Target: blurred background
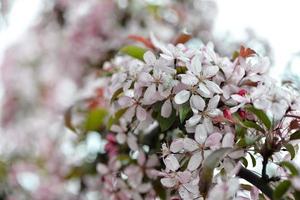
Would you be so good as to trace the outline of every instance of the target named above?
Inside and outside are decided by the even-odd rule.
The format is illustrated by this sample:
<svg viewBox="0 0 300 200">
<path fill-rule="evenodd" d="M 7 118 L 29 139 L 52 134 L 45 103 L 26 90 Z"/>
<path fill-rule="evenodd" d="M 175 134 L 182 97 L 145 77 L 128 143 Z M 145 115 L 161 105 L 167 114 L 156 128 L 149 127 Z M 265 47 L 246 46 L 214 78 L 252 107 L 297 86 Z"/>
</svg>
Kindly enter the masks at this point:
<svg viewBox="0 0 300 200">
<path fill-rule="evenodd" d="M 94 176 L 85 176 L 87 167 L 94 163 L 99 152 L 103 151 L 105 143 L 97 132 L 89 131 L 83 136 L 76 135 L 63 126 L 66 111 L 78 101 L 95 95 L 98 83 L 95 79 L 104 62 L 112 57 L 122 45 L 132 42 L 128 39 L 128 35 L 137 34 L 147 38 L 152 31 L 157 37 L 166 42 L 172 41 L 184 31 L 197 38 L 192 42 L 200 46 L 212 40 L 219 55 L 229 56 L 242 45 L 252 48 L 261 55 L 270 57 L 272 61 L 271 76 L 281 80 L 292 80 L 299 85 L 300 59 L 300 27 L 296 24 L 300 18 L 300 1 L 271 1 L 247 0 L 241 1 L 175 0 L 36 0 L 0 0 L 1 9 L 0 22 L 0 68 L 1 72 L 0 87 L 0 199 L 71 199 L 75 196 L 85 199 L 97 199 Z"/>
</svg>

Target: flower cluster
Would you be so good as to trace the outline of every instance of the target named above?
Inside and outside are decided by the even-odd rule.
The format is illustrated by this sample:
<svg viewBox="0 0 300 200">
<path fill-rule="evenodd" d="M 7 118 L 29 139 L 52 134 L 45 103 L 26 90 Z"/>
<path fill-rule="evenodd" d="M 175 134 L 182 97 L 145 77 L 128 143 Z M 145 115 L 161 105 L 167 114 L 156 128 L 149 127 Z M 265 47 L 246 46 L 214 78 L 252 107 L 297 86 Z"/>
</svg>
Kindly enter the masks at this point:
<svg viewBox="0 0 300 200">
<path fill-rule="evenodd" d="M 107 93 L 110 98 L 114 122 L 110 129 L 116 133 L 117 141 L 122 145 L 126 144 L 132 152 L 146 147 L 155 150 L 155 144 L 148 145 L 144 138 L 156 138 L 153 142 L 163 143 L 161 147 L 161 158 L 165 166 L 157 175 L 162 185 L 170 190 L 171 194 L 178 195 L 183 199 L 196 199 L 202 196 L 213 200 L 218 192 L 222 192 L 226 199 L 238 198 L 249 199 L 255 188 L 248 191 L 240 185 L 239 178 L 243 176 L 243 169 L 247 167 L 246 155 L 250 155 L 253 160 L 257 157 L 263 158 L 262 180 L 269 181 L 273 179 L 266 172 L 267 163 L 271 160 L 279 167 L 282 158 L 288 160 L 293 159 L 297 144 L 292 141 L 298 139 L 299 121 L 299 93 L 290 86 L 281 85 L 268 76 L 269 60 L 265 57 L 261 57 L 252 49 L 241 47 L 240 51 L 235 54 L 233 58 L 221 57 L 215 52 L 212 43 L 199 48 L 190 47 L 189 43 L 183 44 L 165 44 L 157 40 L 153 34 L 150 38 L 154 48 L 150 50 L 144 50 L 139 47 L 123 48 L 122 52 L 131 56 L 118 56 L 106 65 L 114 70 Z M 282 155 L 287 150 L 290 154 Z"/>
</svg>

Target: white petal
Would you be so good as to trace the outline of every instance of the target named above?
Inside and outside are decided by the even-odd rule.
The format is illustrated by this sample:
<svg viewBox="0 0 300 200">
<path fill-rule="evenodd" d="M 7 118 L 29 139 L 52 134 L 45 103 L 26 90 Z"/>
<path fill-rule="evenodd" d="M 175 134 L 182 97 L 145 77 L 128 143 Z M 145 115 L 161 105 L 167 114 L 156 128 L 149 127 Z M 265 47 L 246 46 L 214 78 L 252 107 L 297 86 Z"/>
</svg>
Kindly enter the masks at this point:
<svg viewBox="0 0 300 200">
<path fill-rule="evenodd" d="M 205 106 L 205 102 L 202 97 L 201 97 L 198 95 L 192 95 L 190 101 L 191 107 L 192 107 L 198 110 L 203 111 Z"/>
<path fill-rule="evenodd" d="M 130 149 L 136 151 L 134 150 L 138 150 L 137 138 L 133 135 L 132 134 L 128 134 L 128 137 L 127 142 Z"/>
<path fill-rule="evenodd" d="M 174 99 L 176 104 L 182 104 L 188 101 L 190 97 L 190 91 L 184 90 L 183 90 L 178 93 L 176 95 Z"/>
<path fill-rule="evenodd" d="M 216 75 L 219 70 L 219 67 L 217 66 L 209 66 L 204 68 L 203 69 L 203 76 L 207 78 L 209 78 Z"/>
<path fill-rule="evenodd" d="M 148 73 L 146 72 L 143 72 L 139 73 L 138 77 L 138 81 L 145 83 L 150 83 L 154 81 L 153 77 Z"/>
<path fill-rule="evenodd" d="M 219 133 L 214 133 L 210 135 L 209 136 L 206 141 L 205 144 L 205 146 L 212 148 L 212 147 L 219 146 L 220 144 L 221 138 L 222 140 L 222 135 Z"/>
<path fill-rule="evenodd" d="M 161 110 L 161 116 L 165 118 L 167 118 L 171 115 L 172 111 L 172 105 L 170 99 L 167 99 L 163 104 Z"/>
<path fill-rule="evenodd" d="M 146 110 L 140 106 L 137 106 L 137 108 L 136 112 L 137 118 L 139 121 L 143 121 L 146 120 L 147 114 Z"/>
<path fill-rule="evenodd" d="M 193 74 L 198 75 L 201 73 L 202 68 L 201 59 L 199 55 L 195 55 L 191 61 L 191 63 L 190 67 L 189 67 Z"/>
<path fill-rule="evenodd" d="M 199 83 L 199 90 L 205 94 L 207 96 L 209 96 L 211 93 L 204 83 Z"/>
<path fill-rule="evenodd" d="M 184 145 L 184 149 L 191 152 L 196 150 L 197 148 L 198 150 L 198 145 L 196 141 L 192 139 L 188 138 L 184 138 L 183 143 Z"/>
<path fill-rule="evenodd" d="M 182 77 L 181 78 L 181 82 L 187 85 L 192 86 L 196 85 L 198 82 L 198 80 L 194 75 L 190 74 L 182 74 L 178 76 Z"/>
<path fill-rule="evenodd" d="M 146 64 L 154 66 L 153 65 L 155 64 L 156 58 L 153 52 L 149 51 L 147 51 L 144 55 L 143 57 L 145 62 L 146 62 Z"/>
<path fill-rule="evenodd" d="M 177 180 L 173 178 L 163 178 L 159 181 L 161 181 L 162 185 L 168 188 L 172 188 L 173 187 L 177 184 Z"/>
<path fill-rule="evenodd" d="M 166 168 L 170 170 L 175 172 L 178 168 L 179 169 L 180 166 L 178 161 L 176 157 L 172 154 L 168 155 L 164 160 L 164 162 L 166 166 Z"/>
<path fill-rule="evenodd" d="M 144 98 L 143 101 L 144 99 L 143 103 L 146 105 L 152 104 L 155 103 L 156 91 L 156 86 L 155 84 L 151 84 L 146 90 L 144 94 Z"/>
<path fill-rule="evenodd" d="M 170 146 L 170 151 L 174 153 L 178 153 L 179 152 L 183 149 L 184 145 L 183 143 L 183 139 L 177 139 L 173 141 Z"/>
<path fill-rule="evenodd" d="M 232 147 L 234 143 L 234 135 L 231 133 L 226 133 L 224 137 L 223 138 L 222 143 L 222 147 Z"/>
<path fill-rule="evenodd" d="M 196 128 L 195 133 L 195 140 L 200 144 L 204 144 L 204 143 L 207 138 L 207 134 L 208 136 L 206 128 L 203 124 L 199 124 Z"/>
<path fill-rule="evenodd" d="M 183 184 L 186 183 L 188 183 L 191 179 L 192 175 L 190 171 L 184 171 L 182 172 L 177 172 L 179 182 Z"/>
<path fill-rule="evenodd" d="M 191 157 L 188 164 L 187 169 L 191 171 L 193 171 L 197 169 L 200 165 L 202 161 L 202 156 L 200 151 L 195 153 L 191 156 Z"/>
<path fill-rule="evenodd" d="M 205 83 L 207 87 L 212 93 L 216 93 L 221 94 L 222 92 L 222 90 L 215 82 L 207 80 L 204 80 Z"/>
<path fill-rule="evenodd" d="M 185 124 L 189 127 L 192 127 L 196 125 L 200 122 L 201 118 L 201 116 L 197 114 L 193 115 L 186 123 L 188 124 Z"/>
<path fill-rule="evenodd" d="M 212 133 L 214 129 L 213 124 L 211 119 L 207 117 L 206 116 L 203 120 L 203 124 L 205 127 L 208 133 Z"/>
<path fill-rule="evenodd" d="M 208 103 L 207 110 L 209 110 L 217 108 L 220 98 L 220 96 L 219 95 L 215 95 L 214 97 L 210 99 Z"/>
</svg>

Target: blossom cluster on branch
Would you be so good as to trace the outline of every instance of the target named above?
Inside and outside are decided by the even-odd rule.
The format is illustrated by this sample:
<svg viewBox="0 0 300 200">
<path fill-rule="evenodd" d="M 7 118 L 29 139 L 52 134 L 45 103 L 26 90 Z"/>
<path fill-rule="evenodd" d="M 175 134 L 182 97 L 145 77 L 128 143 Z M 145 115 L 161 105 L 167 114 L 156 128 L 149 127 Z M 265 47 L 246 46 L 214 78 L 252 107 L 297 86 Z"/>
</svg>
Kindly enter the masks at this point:
<svg viewBox="0 0 300 200">
<path fill-rule="evenodd" d="M 126 46 L 121 49 L 121 53 L 109 62 L 105 63 L 104 68 L 112 74 L 108 88 L 104 87 L 105 95 L 108 99 L 111 115 L 106 124 L 111 131 L 106 134 L 107 143 L 105 147 L 107 162 L 96 165 L 98 172 L 102 178 L 101 193 L 105 198 L 120 199 L 150 199 L 156 197 L 178 199 L 196 199 L 201 198 L 216 199 L 221 193 L 225 199 L 257 199 L 261 197 L 279 199 L 285 196 L 294 200 L 298 194 L 297 188 L 294 193 L 287 192 L 291 183 L 287 178 L 289 172 L 287 166 L 294 166 L 289 161 L 293 159 L 298 148 L 297 141 L 299 137 L 299 112 L 300 106 L 299 93 L 290 85 L 282 85 L 268 76 L 269 61 L 267 57 L 261 57 L 251 49 L 243 47 L 230 58 L 219 56 L 215 51 L 212 43 L 199 47 L 192 46 L 188 41 L 176 44 L 164 44 L 151 35 L 152 50 L 136 46 Z M 256 166 L 256 160 L 262 160 L 262 171 L 257 175 L 247 169 L 249 160 L 253 161 L 252 165 Z M 267 170 L 270 165 L 275 166 L 277 173 L 271 176 Z M 241 178 L 245 179 L 253 185 L 242 184 Z M 262 181 L 261 185 L 257 184 L 256 179 Z M 287 187 L 282 193 L 282 184 Z"/>
</svg>

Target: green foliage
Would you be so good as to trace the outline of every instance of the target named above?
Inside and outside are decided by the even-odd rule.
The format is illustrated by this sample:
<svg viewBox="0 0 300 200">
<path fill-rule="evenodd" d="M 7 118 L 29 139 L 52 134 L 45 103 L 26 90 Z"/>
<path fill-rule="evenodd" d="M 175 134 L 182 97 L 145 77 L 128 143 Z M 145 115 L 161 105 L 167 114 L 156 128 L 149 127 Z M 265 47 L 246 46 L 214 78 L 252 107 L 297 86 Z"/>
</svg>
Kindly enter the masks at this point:
<svg viewBox="0 0 300 200">
<path fill-rule="evenodd" d="M 120 53 L 121 52 L 128 55 L 132 57 L 140 60 L 143 61 L 143 56 L 144 54 L 147 50 L 143 48 L 137 46 L 129 45 L 127 46 L 126 46 L 120 49 Z"/>
<path fill-rule="evenodd" d="M 290 171 L 292 176 L 297 176 L 299 174 L 297 168 L 290 162 L 284 161 L 280 163 L 280 166 L 286 168 Z"/>
<path fill-rule="evenodd" d="M 88 112 L 86 120 L 84 124 L 85 130 L 88 131 L 94 131 L 99 129 L 99 128 L 103 123 L 105 119 L 105 118 L 108 114 L 107 110 L 100 108 L 96 108 L 98 109 L 94 109 Z"/>
<path fill-rule="evenodd" d="M 255 167 L 256 165 L 256 160 L 254 156 L 253 154 L 252 156 L 252 154 L 248 152 L 248 154 L 249 154 L 252 161 L 252 166 Z"/>
<path fill-rule="evenodd" d="M 247 110 L 255 115 L 264 125 L 268 130 L 270 130 L 272 126 L 271 120 L 269 118 L 263 110 L 255 108 L 254 106 L 250 106 L 246 107 L 246 109 Z"/>
<path fill-rule="evenodd" d="M 221 159 L 233 149 L 231 148 L 221 148 L 213 152 L 203 161 L 202 168 L 200 174 L 200 180 L 199 184 L 200 188 L 200 191 L 203 196 L 206 196 L 209 189 L 211 185 L 213 176 L 214 169 L 216 168 Z"/>
<path fill-rule="evenodd" d="M 172 114 L 167 118 L 162 117 L 160 114 L 160 112 L 157 116 L 156 119 L 158 122 L 162 132 L 166 131 L 173 125 L 176 120 L 177 116 L 176 118 L 176 111 L 174 110 L 172 110 Z"/>
<path fill-rule="evenodd" d="M 117 111 L 114 115 L 115 116 L 112 116 L 109 118 L 107 126 L 109 130 L 113 124 L 117 124 L 119 121 L 119 120 L 124 114 L 128 109 L 128 107 L 126 108 L 124 108 Z"/>
<path fill-rule="evenodd" d="M 287 144 L 284 145 L 284 146 L 288 152 L 289 152 L 291 156 L 291 160 L 293 160 L 296 154 L 295 150 L 292 144 L 287 143 Z"/>
<path fill-rule="evenodd" d="M 264 129 L 261 127 L 256 123 L 252 121 L 246 120 L 245 121 L 241 121 L 242 126 L 246 127 L 247 128 L 252 128 L 258 131 L 263 132 L 264 132 Z"/>
<path fill-rule="evenodd" d="M 290 136 L 290 140 L 295 140 L 300 139 L 300 131 L 297 131 Z"/>
<path fill-rule="evenodd" d="M 192 112 L 191 108 L 189 104 L 189 102 L 188 102 L 184 104 L 179 107 L 179 118 L 181 123 L 183 123 L 188 116 L 192 114 Z"/>
<path fill-rule="evenodd" d="M 282 199 L 282 197 L 286 194 L 289 189 L 291 185 L 291 182 L 289 180 L 285 180 L 281 182 L 276 186 L 276 187 L 274 191 L 273 196 L 274 200 L 278 200 Z"/>
</svg>

